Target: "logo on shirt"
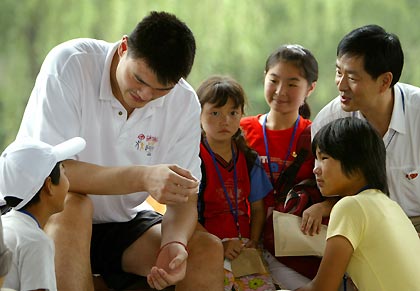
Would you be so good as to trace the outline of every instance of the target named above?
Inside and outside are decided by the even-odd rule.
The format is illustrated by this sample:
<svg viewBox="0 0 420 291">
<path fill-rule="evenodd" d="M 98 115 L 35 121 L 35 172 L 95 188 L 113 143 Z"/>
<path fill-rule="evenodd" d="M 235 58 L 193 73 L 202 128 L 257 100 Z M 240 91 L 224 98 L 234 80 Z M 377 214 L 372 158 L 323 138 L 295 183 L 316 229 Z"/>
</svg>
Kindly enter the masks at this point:
<svg viewBox="0 0 420 291">
<path fill-rule="evenodd" d="M 158 138 L 154 136 L 141 133 L 137 137 L 137 139 L 134 146 L 139 151 L 145 151 L 147 156 L 151 156 L 154 149 L 158 141 Z"/>
</svg>

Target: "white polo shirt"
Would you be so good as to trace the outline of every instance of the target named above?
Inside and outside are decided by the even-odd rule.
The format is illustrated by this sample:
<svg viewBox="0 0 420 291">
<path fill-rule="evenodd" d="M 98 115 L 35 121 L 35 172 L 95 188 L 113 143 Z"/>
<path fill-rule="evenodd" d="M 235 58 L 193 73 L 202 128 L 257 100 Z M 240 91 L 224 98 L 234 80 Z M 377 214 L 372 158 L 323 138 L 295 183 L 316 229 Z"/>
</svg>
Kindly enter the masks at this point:
<svg viewBox="0 0 420 291">
<path fill-rule="evenodd" d="M 390 194 L 390 198 L 396 201 L 403 209 L 408 216 L 420 216 L 420 88 L 410 85 L 402 83 L 397 83 L 394 87 L 394 105 L 389 128 L 383 138 L 384 143 L 386 147 L 386 162 L 388 183 Z M 313 137 L 318 130 L 324 125 L 331 121 L 342 117 L 353 116 L 364 119 L 360 112 L 346 112 L 341 109 L 340 97 L 338 96 L 323 108 L 318 114 L 314 120 L 311 128 Z"/>
<path fill-rule="evenodd" d="M 112 93 L 110 81 L 110 65 L 119 42 L 112 44 L 102 41 L 90 39 L 75 39 L 59 45 L 48 54 L 42 66 L 26 108 L 18 136 L 29 135 L 53 145 L 75 136 L 81 136 L 87 140 L 86 148 L 77 156 L 78 160 L 106 166 L 149 165 L 168 163 L 175 163 L 190 170 L 196 178 L 201 179 L 199 152 L 200 133 L 200 105 L 194 89 L 182 78 L 167 95 L 151 102 L 144 107 L 134 110 L 128 119 L 126 110 Z M 148 194 L 144 192 L 125 195 L 90 196 L 94 204 L 94 223 L 121 221 L 127 221 L 134 217 Z"/>
</svg>

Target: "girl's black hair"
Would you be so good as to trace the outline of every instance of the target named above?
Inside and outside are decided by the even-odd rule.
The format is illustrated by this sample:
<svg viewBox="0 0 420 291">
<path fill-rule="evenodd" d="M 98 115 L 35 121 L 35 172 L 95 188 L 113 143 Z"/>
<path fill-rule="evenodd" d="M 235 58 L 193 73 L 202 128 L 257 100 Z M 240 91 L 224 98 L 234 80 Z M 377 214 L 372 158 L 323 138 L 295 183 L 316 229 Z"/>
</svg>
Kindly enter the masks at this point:
<svg viewBox="0 0 420 291">
<path fill-rule="evenodd" d="M 243 114 L 246 101 L 246 95 L 241 85 L 234 79 L 228 76 L 215 75 L 210 77 L 201 83 L 201 84 L 197 90 L 197 93 L 201 106 L 207 103 L 213 104 L 217 107 L 221 107 L 225 105 L 230 98 L 233 102 L 235 107 L 240 107 Z M 247 165 L 253 165 L 257 157 L 257 152 L 252 149 L 248 145 L 240 127 L 232 138 L 240 151 L 244 152 L 247 161 Z"/>
<path fill-rule="evenodd" d="M 350 176 L 359 170 L 364 176 L 370 188 L 378 189 L 389 195 L 386 173 L 386 150 L 382 139 L 374 128 L 368 122 L 357 118 L 347 117 L 335 120 L 322 127 L 315 135 L 312 142 L 312 151 L 315 157 L 317 150 L 330 156 L 336 160 L 340 161 L 342 169 L 345 175 Z"/>
<path fill-rule="evenodd" d="M 318 80 L 318 63 L 316 59 L 312 53 L 307 49 L 299 45 L 295 44 L 289 44 L 281 46 L 270 55 L 266 61 L 265 72 L 268 72 L 270 68 L 271 68 L 281 61 L 291 63 L 300 69 L 302 75 L 307 81 L 308 85 L 310 85 Z M 311 112 L 309 105 L 307 103 L 305 97 L 304 103 L 299 109 L 299 113 L 303 118 L 308 119 L 310 118 Z"/>
</svg>

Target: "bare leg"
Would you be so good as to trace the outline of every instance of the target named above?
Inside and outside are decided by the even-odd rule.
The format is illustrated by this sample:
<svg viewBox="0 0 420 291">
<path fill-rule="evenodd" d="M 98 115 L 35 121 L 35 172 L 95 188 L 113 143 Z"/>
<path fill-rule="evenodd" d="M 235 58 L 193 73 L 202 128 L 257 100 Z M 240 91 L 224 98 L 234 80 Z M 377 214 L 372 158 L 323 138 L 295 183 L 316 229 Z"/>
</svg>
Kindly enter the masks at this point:
<svg viewBox="0 0 420 291">
<path fill-rule="evenodd" d="M 223 246 L 220 239 L 204 230 L 196 230 L 188 243 L 189 253 L 186 276 L 185 279 L 176 286 L 176 290 L 185 291 L 194 291 L 198 290 L 203 291 L 224 291 L 224 283 Z"/>
<path fill-rule="evenodd" d="M 94 290 L 90 262 L 90 246 L 92 230 L 92 224 L 93 206 L 91 201 L 88 196 L 72 193 L 68 193 L 65 200 L 64 211 L 51 216 L 45 227 L 45 232 L 55 241 L 55 265 L 58 291 L 71 291 L 78 290 L 89 291 Z"/>
<path fill-rule="evenodd" d="M 149 229 L 131 245 L 124 251 L 122 258 L 122 265 L 124 272 L 132 273 L 143 276 L 147 276 L 150 272 L 156 261 L 156 255 L 160 247 L 161 237 L 161 224 L 156 224 Z"/>
<path fill-rule="evenodd" d="M 196 229 L 188 244 L 189 254 L 188 258 L 186 275 L 185 279 L 177 284 L 176 290 L 187 291 L 191 290 L 210 291 L 222 291 L 224 287 L 223 246 L 220 239 L 210 234 L 202 228 L 203 227 Z M 144 276 L 150 273 L 151 267 L 155 265 L 156 255 L 160 247 L 161 235 L 161 229 L 160 225 L 156 225 L 151 228 L 130 246 L 123 254 L 122 263 L 124 271 L 133 273 Z M 142 264 L 139 263 L 141 257 Z"/>
</svg>

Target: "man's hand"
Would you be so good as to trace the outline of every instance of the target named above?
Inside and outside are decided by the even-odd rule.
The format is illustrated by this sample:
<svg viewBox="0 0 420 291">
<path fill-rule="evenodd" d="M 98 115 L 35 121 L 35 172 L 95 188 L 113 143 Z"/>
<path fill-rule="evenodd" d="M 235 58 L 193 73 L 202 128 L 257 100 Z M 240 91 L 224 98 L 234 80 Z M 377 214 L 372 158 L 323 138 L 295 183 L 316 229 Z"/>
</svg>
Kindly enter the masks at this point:
<svg viewBox="0 0 420 291">
<path fill-rule="evenodd" d="M 188 255 L 187 251 L 183 245 L 178 243 L 173 242 L 166 245 L 165 244 L 159 253 L 156 263 L 156 266 L 152 267 L 150 274 L 147 277 L 148 284 L 154 289 L 161 290 L 171 285 L 174 285 L 178 282 L 185 278 L 186 271 L 186 267 Z"/>
<path fill-rule="evenodd" d="M 199 182 L 191 173 L 191 172 L 176 165 L 158 165 L 154 166 L 150 166 L 150 169 L 144 180 L 147 191 L 155 200 L 162 204 L 173 204 L 187 202 L 190 196 L 198 194 L 199 186 Z"/>
</svg>

